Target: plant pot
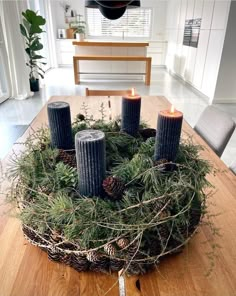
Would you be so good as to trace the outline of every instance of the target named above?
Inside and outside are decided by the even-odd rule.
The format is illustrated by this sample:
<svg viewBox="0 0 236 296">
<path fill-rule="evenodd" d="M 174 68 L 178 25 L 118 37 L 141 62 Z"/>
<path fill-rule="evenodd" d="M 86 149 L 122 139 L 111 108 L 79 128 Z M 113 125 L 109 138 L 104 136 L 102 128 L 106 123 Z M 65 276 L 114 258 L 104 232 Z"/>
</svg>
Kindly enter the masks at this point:
<svg viewBox="0 0 236 296">
<path fill-rule="evenodd" d="M 39 90 L 39 79 L 30 80 L 32 79 L 28 80 L 30 81 L 30 90 L 34 92 L 40 91 Z"/>
<path fill-rule="evenodd" d="M 74 39 L 74 31 L 76 31 L 72 28 L 68 28 L 67 30 L 66 28 L 66 33 L 67 39 Z"/>
<path fill-rule="evenodd" d="M 83 42 L 85 38 L 85 34 L 83 33 L 76 33 L 75 36 L 76 34 L 76 39 L 82 42 Z"/>
</svg>

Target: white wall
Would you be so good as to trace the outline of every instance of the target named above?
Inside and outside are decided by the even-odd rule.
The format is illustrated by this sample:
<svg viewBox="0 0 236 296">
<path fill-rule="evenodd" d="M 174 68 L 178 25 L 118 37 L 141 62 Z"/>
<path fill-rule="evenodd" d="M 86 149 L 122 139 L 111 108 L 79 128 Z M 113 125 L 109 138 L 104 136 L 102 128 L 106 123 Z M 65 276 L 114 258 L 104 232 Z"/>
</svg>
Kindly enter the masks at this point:
<svg viewBox="0 0 236 296">
<path fill-rule="evenodd" d="M 167 7 L 168 1 L 164 0 L 141 0 L 141 6 L 144 7 L 149 7 L 153 9 L 153 13 L 152 18 L 153 22 L 152 23 L 151 40 L 165 40 L 166 26 L 166 21 Z M 54 13 L 55 21 L 57 28 L 68 28 L 68 26 L 65 22 L 63 9 L 60 4 L 61 1 L 54 1 Z M 70 5 L 71 5 L 71 8 L 77 11 L 78 14 L 86 15 L 85 14 L 84 0 L 66 0 L 68 1 L 64 1 Z"/>
<path fill-rule="evenodd" d="M 154 40 L 166 40 L 166 23 L 167 11 L 168 1 L 164 0 L 141 0 L 141 7 L 145 7 L 152 8 L 152 24 L 151 39 Z"/>
<path fill-rule="evenodd" d="M 167 32 L 168 46 L 166 63 L 169 70 L 179 76 L 184 80 L 192 85 L 208 97 L 210 103 L 212 102 L 214 95 L 218 73 L 221 57 L 227 23 L 230 4 L 230 0 L 168 0 L 167 19 Z M 186 19 L 191 19 L 193 18 L 202 18 L 198 48 L 189 47 L 183 45 L 184 27 Z"/>
<path fill-rule="evenodd" d="M 64 11 L 60 4 L 62 1 L 55 1 L 55 15 L 57 28 L 68 28 L 68 24 L 65 23 L 64 12 Z M 84 15 L 85 13 L 84 0 L 66 0 L 64 2 L 70 5 L 71 7 L 70 9 L 76 10 L 77 14 L 79 14 Z"/>
<path fill-rule="evenodd" d="M 217 82 L 215 93 L 214 97 L 213 102 L 218 103 L 236 103 L 236 2 L 232 0 L 230 9 L 228 22 L 223 50 Z"/>
</svg>

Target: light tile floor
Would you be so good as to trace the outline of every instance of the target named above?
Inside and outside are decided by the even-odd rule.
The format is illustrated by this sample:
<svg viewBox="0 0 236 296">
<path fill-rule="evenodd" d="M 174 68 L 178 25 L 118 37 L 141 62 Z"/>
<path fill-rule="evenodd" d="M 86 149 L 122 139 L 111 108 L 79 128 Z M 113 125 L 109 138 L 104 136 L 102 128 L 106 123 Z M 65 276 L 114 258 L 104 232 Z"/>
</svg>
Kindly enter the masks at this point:
<svg viewBox="0 0 236 296">
<path fill-rule="evenodd" d="M 60 68 L 58 69 L 53 69 L 47 72 L 44 83 L 39 93 L 35 94 L 33 97 L 23 101 L 17 101 L 13 99 L 6 101 L 0 105 L 0 139 L 1 143 L 0 150 L 0 159 L 4 156 L 18 137 L 22 134 L 24 130 L 21 126 L 29 125 L 51 96 L 56 95 L 85 95 L 85 87 L 100 89 L 127 89 L 131 87 L 135 87 L 140 95 L 163 95 L 180 110 L 184 113 L 185 120 L 192 126 L 194 126 L 200 115 L 207 105 L 207 98 L 202 95 L 198 92 L 181 81 L 171 76 L 165 69 L 159 68 L 153 68 L 152 75 L 152 82 L 150 86 L 145 86 L 142 81 L 121 80 L 115 81 L 93 80 L 87 80 L 78 85 L 74 85 L 73 68 Z M 236 133 L 235 131 L 222 156 L 222 160 L 229 166 L 233 160 L 236 160 Z M 223 110 L 231 115 L 236 120 L 236 104 L 217 104 L 216 107 Z M 14 128 L 15 125 L 20 126 L 19 128 Z"/>
</svg>

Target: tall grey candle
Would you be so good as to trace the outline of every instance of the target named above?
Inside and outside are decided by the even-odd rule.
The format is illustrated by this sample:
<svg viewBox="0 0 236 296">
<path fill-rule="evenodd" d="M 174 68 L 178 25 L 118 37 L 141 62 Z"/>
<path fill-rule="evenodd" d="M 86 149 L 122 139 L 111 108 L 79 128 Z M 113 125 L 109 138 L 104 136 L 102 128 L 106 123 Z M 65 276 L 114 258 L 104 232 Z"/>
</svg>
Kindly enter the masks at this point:
<svg viewBox="0 0 236 296">
<path fill-rule="evenodd" d="M 157 126 L 155 149 L 154 159 L 156 160 L 165 159 L 169 161 L 175 161 L 178 150 L 181 132 L 183 118 L 183 114 L 179 111 L 172 109 L 170 110 L 164 110 L 159 112 Z"/>
<path fill-rule="evenodd" d="M 103 193 L 102 183 L 105 177 L 105 170 L 106 166 L 105 159 L 105 135 L 102 131 L 96 130 L 84 130 L 79 132 L 75 136 L 75 141 L 77 164 L 78 173 L 79 181 L 79 190 L 82 195 L 89 196 L 99 196 Z"/>
<path fill-rule="evenodd" d="M 121 125 L 121 130 L 133 136 L 137 135 L 137 134 L 139 130 L 140 118 L 141 102 L 141 98 L 139 95 L 135 95 L 134 90 L 135 89 L 132 89 L 132 93 L 133 94 L 122 97 L 122 104 Z"/>
<path fill-rule="evenodd" d="M 59 101 L 57 102 L 49 103 L 47 106 L 49 124 L 51 137 L 51 142 L 52 146 L 61 149 L 72 149 L 73 147 L 73 142 L 72 133 L 71 122 L 70 107 L 68 103 Z"/>
</svg>

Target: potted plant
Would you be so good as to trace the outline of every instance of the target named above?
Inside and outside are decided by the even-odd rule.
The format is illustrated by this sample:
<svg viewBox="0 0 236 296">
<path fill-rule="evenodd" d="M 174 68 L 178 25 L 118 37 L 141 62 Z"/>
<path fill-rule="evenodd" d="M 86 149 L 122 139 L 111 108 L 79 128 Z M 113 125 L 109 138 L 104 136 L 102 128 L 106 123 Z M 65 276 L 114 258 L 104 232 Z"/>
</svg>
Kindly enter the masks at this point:
<svg viewBox="0 0 236 296">
<path fill-rule="evenodd" d="M 82 20 L 81 20 L 83 16 L 79 14 L 77 17 L 78 17 L 78 21 L 76 23 L 75 27 L 75 31 L 74 31 L 76 39 L 78 39 L 80 41 L 84 41 L 85 35 L 86 26 L 86 22 Z"/>
<path fill-rule="evenodd" d="M 20 28 L 21 34 L 25 37 L 26 46 L 25 50 L 28 56 L 28 61 L 26 64 L 30 69 L 29 78 L 31 91 L 39 91 L 39 77 L 44 78 L 45 71 L 41 67 L 47 64 L 41 60 L 45 58 L 38 53 L 38 52 L 43 49 L 43 45 L 40 41 L 40 34 L 44 32 L 41 26 L 45 25 L 46 21 L 43 17 L 37 14 L 38 13 L 28 9 L 24 12 L 22 12 L 23 18 L 23 23 L 20 24 Z"/>
</svg>

